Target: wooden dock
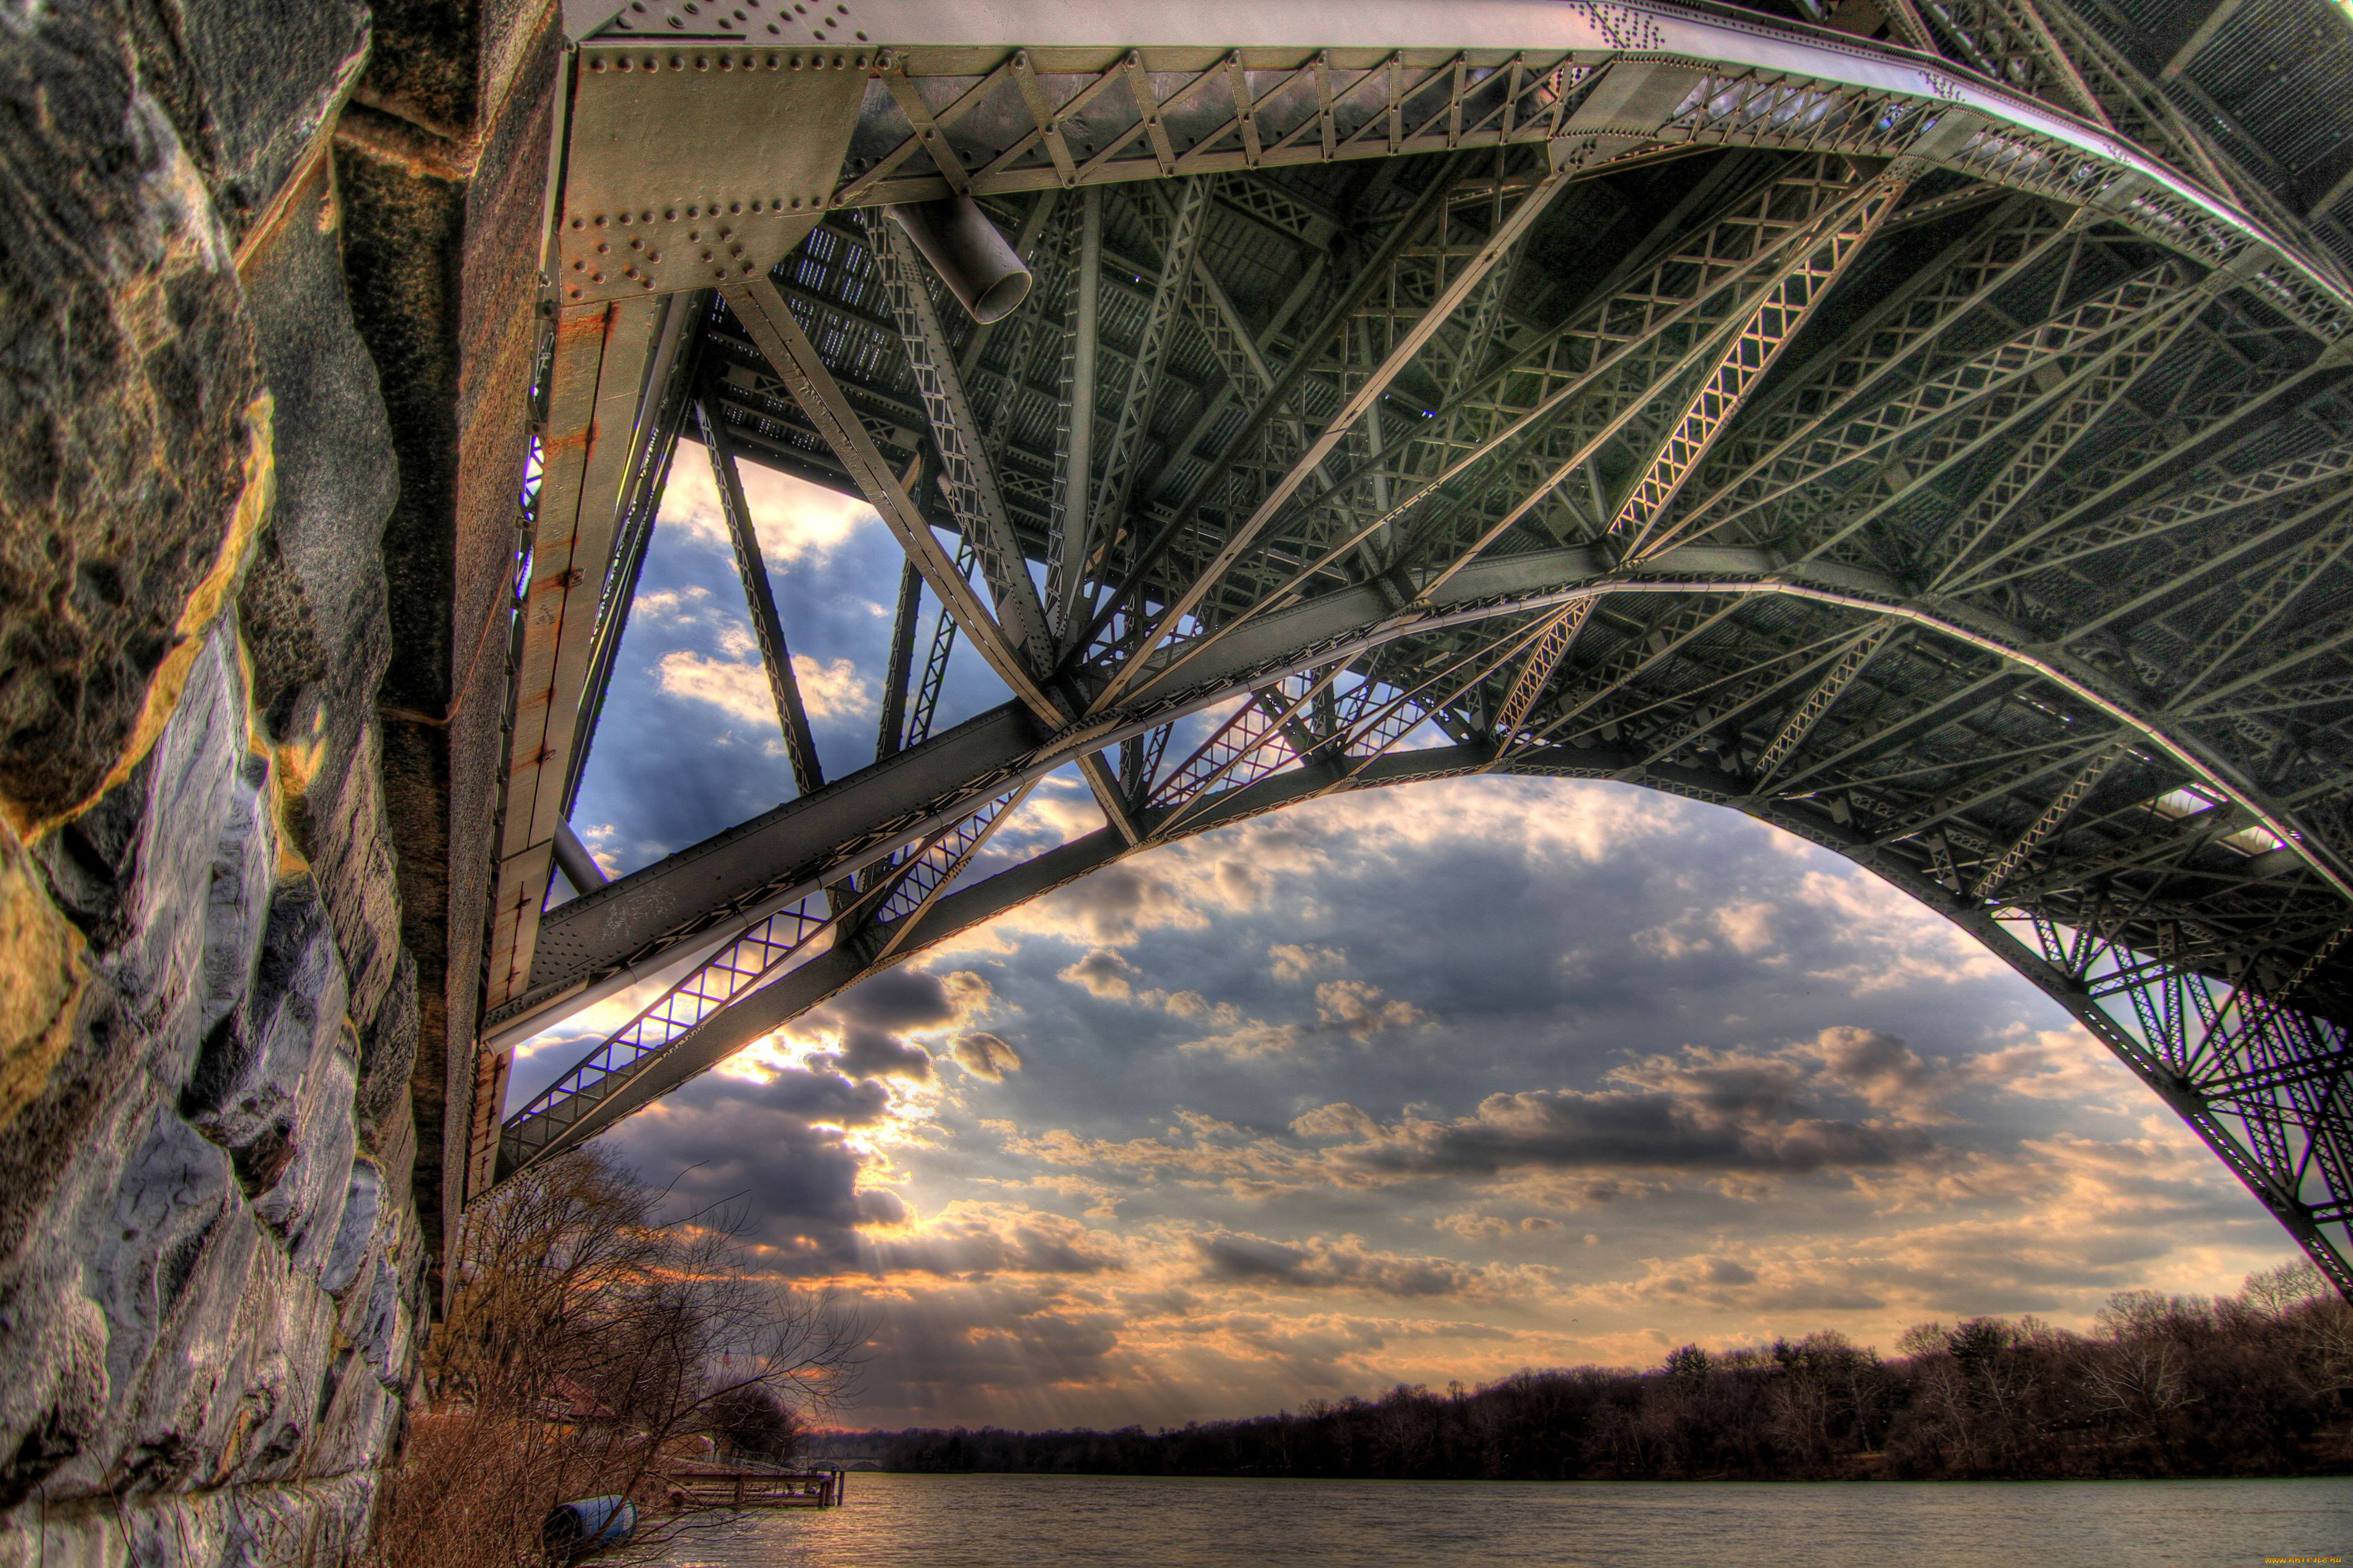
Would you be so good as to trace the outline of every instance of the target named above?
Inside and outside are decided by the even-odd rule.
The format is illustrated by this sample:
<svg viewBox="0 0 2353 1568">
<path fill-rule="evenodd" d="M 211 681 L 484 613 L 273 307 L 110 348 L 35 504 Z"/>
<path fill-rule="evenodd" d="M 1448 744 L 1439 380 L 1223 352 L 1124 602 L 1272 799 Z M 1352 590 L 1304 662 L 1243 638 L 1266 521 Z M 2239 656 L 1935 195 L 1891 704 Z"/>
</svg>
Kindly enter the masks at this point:
<svg viewBox="0 0 2353 1568">
<path fill-rule="evenodd" d="M 668 1492 L 673 1506 L 753 1508 L 822 1508 L 839 1506 L 843 1500 L 843 1474 L 838 1469 L 790 1472 L 703 1464 L 675 1466 L 667 1470 Z"/>
</svg>

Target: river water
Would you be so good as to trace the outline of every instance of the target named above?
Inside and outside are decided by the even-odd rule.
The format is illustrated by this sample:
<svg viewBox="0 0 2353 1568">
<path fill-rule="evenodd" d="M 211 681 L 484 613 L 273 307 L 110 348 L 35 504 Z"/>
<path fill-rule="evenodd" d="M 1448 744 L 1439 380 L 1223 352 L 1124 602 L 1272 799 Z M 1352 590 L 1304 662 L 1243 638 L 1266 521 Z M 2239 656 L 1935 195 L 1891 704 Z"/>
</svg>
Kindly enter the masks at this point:
<svg viewBox="0 0 2353 1568">
<path fill-rule="evenodd" d="M 1331 1568 L 1404 1568 L 1408 1565 L 1731 1564 L 1742 1568 L 1995 1568 L 2341 1562 L 2353 1551 L 2353 1479 L 1966 1484 L 1483 1483 L 852 1473 L 842 1508 L 750 1513 L 677 1542 L 655 1561 L 674 1568 L 1052 1568 L 1067 1563 L 1206 1568 L 1277 1563 Z"/>
</svg>

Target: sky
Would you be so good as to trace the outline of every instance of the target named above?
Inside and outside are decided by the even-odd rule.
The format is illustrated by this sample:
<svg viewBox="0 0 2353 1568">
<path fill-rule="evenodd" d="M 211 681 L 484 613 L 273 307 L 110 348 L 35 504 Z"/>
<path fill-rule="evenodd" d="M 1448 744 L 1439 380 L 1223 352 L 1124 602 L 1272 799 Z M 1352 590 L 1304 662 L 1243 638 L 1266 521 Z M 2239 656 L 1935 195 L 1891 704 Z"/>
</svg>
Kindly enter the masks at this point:
<svg viewBox="0 0 2353 1568">
<path fill-rule="evenodd" d="M 2296 1255 L 2284 1234 L 2189 1131 L 2060 1009 L 1948 922 L 1841 858 L 1728 810 L 1618 784 L 1482 778 L 1335 796 L 1128 859 L 842 994 L 618 1127 L 605 1144 L 685 1208 L 733 1200 L 750 1268 L 800 1289 L 830 1289 L 872 1329 L 849 1425 L 1159 1426 L 1270 1412 L 1406 1384 L 1476 1385 L 1531 1366 L 1654 1364 L 1676 1344 L 1749 1344 L 1830 1327 L 1891 1352 L 1907 1325 L 1990 1313 L 2084 1328 L 2111 1291 L 2219 1292 Z M 609 872 L 631 870 L 790 797 L 794 789 L 702 448 L 682 442 L 573 820 Z M 870 762 L 901 556 L 879 518 L 858 501 L 747 465 L 743 474 L 825 769 L 836 777 Z M 995 837 L 979 876 L 1102 826 L 1082 782 L 1051 777 Z M 653 986 L 602 1003 L 519 1050 L 509 1104 L 518 1106 L 653 997 Z M 981 661 L 958 647 L 938 727 L 1006 700 Z"/>
</svg>

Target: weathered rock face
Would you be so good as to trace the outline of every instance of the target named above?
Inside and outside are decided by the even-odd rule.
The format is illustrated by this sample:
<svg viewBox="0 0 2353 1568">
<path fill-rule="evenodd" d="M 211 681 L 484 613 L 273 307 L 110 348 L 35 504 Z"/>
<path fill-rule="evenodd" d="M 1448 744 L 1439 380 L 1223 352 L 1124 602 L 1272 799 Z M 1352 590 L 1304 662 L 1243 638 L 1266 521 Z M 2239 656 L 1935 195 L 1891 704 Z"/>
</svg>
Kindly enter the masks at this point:
<svg viewBox="0 0 2353 1568">
<path fill-rule="evenodd" d="M 38 883 L 25 890 L 80 982 L 68 1042 L 0 1135 L 0 1318 L 8 1365 L 0 1381 L 0 1503 L 16 1510 L 0 1536 L 0 1562 L 38 1560 L 44 1514 L 51 1561 L 122 1538 L 113 1494 L 129 1494 L 201 1550 L 141 1561 L 213 1562 L 206 1542 L 233 1546 L 252 1520 L 290 1529 L 310 1489 L 323 1549 L 364 1524 L 367 1477 L 388 1447 L 401 1408 L 418 1320 L 423 1256 L 413 1213 L 384 1175 L 402 1144 L 358 1115 L 362 1026 L 336 927 L 299 831 L 304 789 L 263 743 L 232 607 L 204 637 L 156 745 L 98 805 L 10 858 Z"/>
<path fill-rule="evenodd" d="M 20 832 L 73 808 L 95 790 L 124 752 L 195 590 L 219 564 L 253 451 L 248 422 L 262 384 L 227 239 L 202 179 L 158 101 L 142 87 L 127 15 L 95 5 L 33 8 L 0 21 L 7 44 L 0 52 L 0 257 L 11 285 L 0 292 L 0 341 L 8 344 L 8 392 L 0 410 L 0 801 Z"/>
<path fill-rule="evenodd" d="M 378 694 L 394 657 L 383 543 L 400 475 L 377 369 L 354 326 L 329 137 L 368 49 L 361 0 L 92 0 L 69 7 L 0 1 L 0 1564 L 334 1563 L 364 1534 L 376 1470 L 396 1443 L 424 1323 L 427 1242 L 411 1194 L 417 1138 L 409 1092 L 420 1044 L 419 960 L 405 945 L 400 870 L 386 809 Z"/>
</svg>

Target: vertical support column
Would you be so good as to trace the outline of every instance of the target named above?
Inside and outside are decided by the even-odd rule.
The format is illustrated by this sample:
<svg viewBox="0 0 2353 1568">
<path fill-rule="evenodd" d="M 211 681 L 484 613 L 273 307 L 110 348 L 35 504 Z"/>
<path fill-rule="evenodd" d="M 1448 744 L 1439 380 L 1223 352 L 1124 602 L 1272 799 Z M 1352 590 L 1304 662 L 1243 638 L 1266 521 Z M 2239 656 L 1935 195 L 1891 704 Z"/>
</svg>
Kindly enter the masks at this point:
<svg viewBox="0 0 2353 1568">
<path fill-rule="evenodd" d="M 1082 228 L 1071 316 L 1071 380 L 1068 440 L 1060 458 L 1058 523 L 1049 617 L 1056 637 L 1067 637 L 1079 594 L 1088 543 L 1086 536 L 1092 469 L 1092 446 L 1096 390 L 1096 356 L 1102 265 L 1102 187 L 1090 185 L 1082 194 Z"/>
<path fill-rule="evenodd" d="M 795 669 L 723 419 L 714 417 L 708 405 L 698 401 L 696 411 L 713 469 L 739 572 L 797 789 L 805 796 L 823 786 L 823 774 Z"/>
</svg>

